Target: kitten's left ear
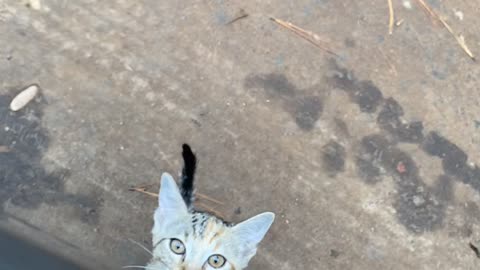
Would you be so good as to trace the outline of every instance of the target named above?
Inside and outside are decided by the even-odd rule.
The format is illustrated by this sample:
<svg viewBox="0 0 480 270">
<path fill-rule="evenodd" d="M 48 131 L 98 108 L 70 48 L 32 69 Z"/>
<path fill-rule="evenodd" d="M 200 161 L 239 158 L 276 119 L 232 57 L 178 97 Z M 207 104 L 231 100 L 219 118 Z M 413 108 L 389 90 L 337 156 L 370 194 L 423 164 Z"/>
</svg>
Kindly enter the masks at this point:
<svg viewBox="0 0 480 270">
<path fill-rule="evenodd" d="M 155 226 L 167 225 L 170 221 L 174 221 L 178 218 L 188 214 L 188 210 L 183 199 L 181 195 L 178 187 L 175 181 L 171 175 L 167 173 L 163 173 L 161 179 L 161 186 L 158 199 L 159 205 L 154 215 L 154 220 Z"/>
<path fill-rule="evenodd" d="M 275 214 L 270 212 L 265 212 L 240 223 L 236 225 L 232 228 L 232 233 L 237 240 L 239 245 L 243 247 L 243 252 L 245 257 L 250 258 L 256 253 L 256 247 L 264 237 L 267 232 L 272 224 L 275 218 Z"/>
</svg>

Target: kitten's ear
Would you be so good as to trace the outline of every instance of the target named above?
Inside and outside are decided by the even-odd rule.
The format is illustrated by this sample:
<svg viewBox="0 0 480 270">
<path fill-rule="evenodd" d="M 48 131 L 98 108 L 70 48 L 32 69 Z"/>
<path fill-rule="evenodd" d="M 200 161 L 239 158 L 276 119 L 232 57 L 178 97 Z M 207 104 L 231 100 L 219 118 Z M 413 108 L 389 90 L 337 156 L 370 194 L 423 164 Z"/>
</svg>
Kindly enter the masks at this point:
<svg viewBox="0 0 480 270">
<path fill-rule="evenodd" d="M 272 224 L 275 218 L 275 214 L 270 212 L 265 212 L 240 223 L 236 225 L 232 228 L 232 233 L 240 246 L 244 247 L 242 252 L 245 257 L 249 258 L 255 255 L 258 243 L 262 240 Z"/>
<path fill-rule="evenodd" d="M 159 205 L 155 212 L 154 217 L 155 226 L 163 224 L 166 224 L 169 220 L 176 219 L 176 217 L 181 216 L 188 214 L 188 210 L 183 199 L 181 195 L 178 187 L 175 181 L 171 175 L 167 173 L 163 173 L 161 177 L 161 184 L 158 201 Z"/>
</svg>

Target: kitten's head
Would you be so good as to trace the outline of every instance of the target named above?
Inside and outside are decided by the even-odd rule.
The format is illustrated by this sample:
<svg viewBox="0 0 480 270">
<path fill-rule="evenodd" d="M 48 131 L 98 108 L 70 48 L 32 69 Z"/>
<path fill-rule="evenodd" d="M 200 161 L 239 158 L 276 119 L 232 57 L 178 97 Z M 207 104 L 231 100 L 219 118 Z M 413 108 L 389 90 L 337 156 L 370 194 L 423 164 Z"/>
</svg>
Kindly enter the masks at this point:
<svg viewBox="0 0 480 270">
<path fill-rule="evenodd" d="M 211 270 L 215 269 L 228 270 L 238 270 L 243 269 L 247 266 L 249 261 L 256 253 L 257 245 L 263 238 L 273 222 L 274 214 L 269 212 L 258 215 L 236 225 L 229 224 L 212 215 L 193 210 L 189 211 L 172 176 L 164 172 L 161 181 L 161 187 L 159 197 L 159 205 L 154 215 L 153 240 L 153 257 L 146 269 L 165 270 Z"/>
</svg>

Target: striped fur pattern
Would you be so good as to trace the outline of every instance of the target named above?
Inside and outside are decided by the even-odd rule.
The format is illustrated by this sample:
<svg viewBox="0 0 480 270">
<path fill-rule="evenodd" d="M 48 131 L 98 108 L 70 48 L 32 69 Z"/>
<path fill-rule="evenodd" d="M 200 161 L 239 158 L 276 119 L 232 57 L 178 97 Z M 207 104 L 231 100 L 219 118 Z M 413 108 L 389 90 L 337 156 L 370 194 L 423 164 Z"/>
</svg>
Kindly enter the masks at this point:
<svg viewBox="0 0 480 270">
<path fill-rule="evenodd" d="M 167 173 L 162 175 L 159 197 L 159 205 L 154 214 L 154 226 L 152 230 L 153 240 L 153 256 L 146 269 L 161 270 L 211 270 L 215 269 L 230 270 L 238 270 L 246 268 L 251 258 L 255 255 L 258 245 L 269 229 L 274 219 L 274 214 L 270 212 L 260 214 L 238 224 L 229 223 L 211 214 L 195 210 L 193 206 L 194 194 L 194 175 L 197 163 L 196 157 L 189 146 L 184 144 L 182 155 L 184 160 L 180 188 L 176 184 L 172 176 Z"/>
</svg>

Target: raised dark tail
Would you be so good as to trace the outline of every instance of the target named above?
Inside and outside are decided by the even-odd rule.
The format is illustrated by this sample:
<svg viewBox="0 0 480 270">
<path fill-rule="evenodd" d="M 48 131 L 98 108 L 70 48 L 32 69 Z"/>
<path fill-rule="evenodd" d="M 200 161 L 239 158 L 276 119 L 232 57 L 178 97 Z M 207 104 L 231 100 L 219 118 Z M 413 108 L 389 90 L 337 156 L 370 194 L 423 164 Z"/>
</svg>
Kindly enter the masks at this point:
<svg viewBox="0 0 480 270">
<path fill-rule="evenodd" d="M 191 208 L 194 197 L 194 176 L 196 168 L 197 163 L 197 159 L 195 155 L 188 144 L 183 144 L 182 147 L 183 148 L 182 155 L 184 162 L 184 166 L 182 171 L 181 182 L 181 194 L 188 208 Z"/>
</svg>

